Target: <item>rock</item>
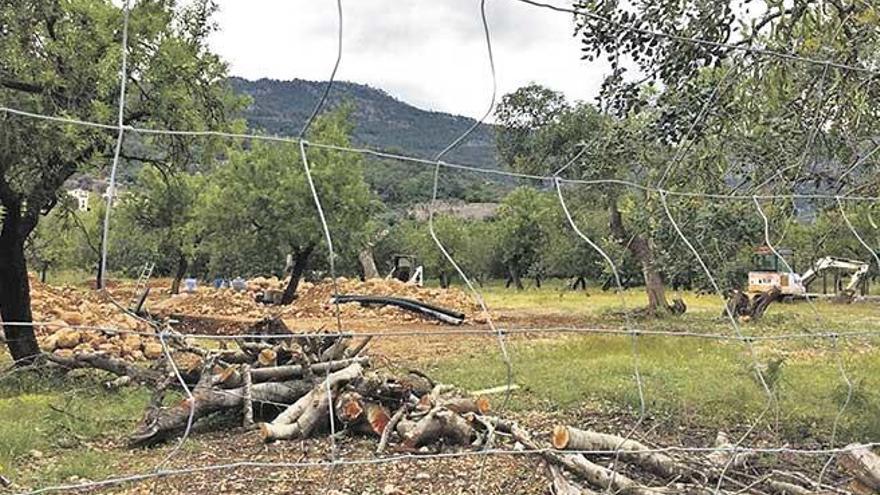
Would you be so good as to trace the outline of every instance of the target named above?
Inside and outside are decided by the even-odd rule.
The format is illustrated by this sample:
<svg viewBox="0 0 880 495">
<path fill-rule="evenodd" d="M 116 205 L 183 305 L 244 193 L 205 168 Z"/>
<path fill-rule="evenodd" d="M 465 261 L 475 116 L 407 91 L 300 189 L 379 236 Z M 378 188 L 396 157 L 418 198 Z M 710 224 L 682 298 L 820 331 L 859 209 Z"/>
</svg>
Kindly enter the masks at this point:
<svg viewBox="0 0 880 495">
<path fill-rule="evenodd" d="M 74 354 L 81 353 L 89 353 L 93 352 L 93 348 L 89 344 L 85 343 L 82 343 L 73 348 L 73 350 Z"/>
<path fill-rule="evenodd" d="M 423 481 L 428 480 L 431 478 L 429 474 L 425 472 L 420 472 L 415 475 L 414 479 L 417 480 Z"/>
<path fill-rule="evenodd" d="M 53 354 L 61 358 L 68 359 L 72 358 L 74 354 L 73 350 L 69 349 L 58 349 L 53 352 Z"/>
<path fill-rule="evenodd" d="M 96 348 L 96 350 L 110 354 L 116 356 L 120 354 L 120 348 L 115 345 L 111 343 L 100 343 Z"/>
<path fill-rule="evenodd" d="M 77 330 L 67 328 L 63 328 L 54 334 L 56 340 L 56 348 L 63 348 L 67 349 L 74 348 L 82 341 L 82 333 Z"/>
<path fill-rule="evenodd" d="M 42 339 L 41 344 L 41 348 L 46 351 L 50 352 L 55 350 L 58 348 L 57 341 L 57 336 L 54 334 L 46 337 Z"/>
<path fill-rule="evenodd" d="M 127 334 L 122 337 L 121 347 L 125 353 L 131 354 L 135 351 L 139 351 L 143 345 L 141 337 L 139 335 L 131 334 Z"/>
<path fill-rule="evenodd" d="M 163 348 L 161 344 L 157 342 L 150 342 L 143 345 L 143 355 L 148 359 L 157 359 L 163 356 L 164 352 Z"/>
<path fill-rule="evenodd" d="M 68 311 L 62 311 L 59 316 L 61 320 L 65 320 L 68 324 L 77 326 L 83 324 L 83 319 L 82 314 L 78 312 Z"/>
</svg>

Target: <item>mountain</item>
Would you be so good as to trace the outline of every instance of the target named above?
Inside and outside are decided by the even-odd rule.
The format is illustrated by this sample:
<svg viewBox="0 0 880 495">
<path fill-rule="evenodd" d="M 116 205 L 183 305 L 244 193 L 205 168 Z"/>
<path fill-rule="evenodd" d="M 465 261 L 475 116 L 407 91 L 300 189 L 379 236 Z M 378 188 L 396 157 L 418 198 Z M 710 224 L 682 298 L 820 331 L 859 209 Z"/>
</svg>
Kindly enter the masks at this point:
<svg viewBox="0 0 880 495">
<path fill-rule="evenodd" d="M 355 144 L 385 151 L 397 152 L 422 158 L 432 158 L 475 123 L 471 118 L 444 113 L 423 110 L 398 100 L 382 90 L 356 83 L 337 81 L 333 85 L 328 98 L 327 108 L 334 108 L 346 101 L 354 105 L 353 116 L 355 124 L 353 139 Z M 272 134 L 294 136 L 298 134 L 324 91 L 327 83 L 296 79 L 291 81 L 264 79 L 253 81 L 235 77 L 229 80 L 234 91 L 251 96 L 252 102 L 244 115 L 250 127 Z M 457 149 L 447 155 L 444 159 L 484 167 L 495 167 L 497 163 L 495 150 L 494 131 L 491 125 L 481 125 Z"/>
</svg>

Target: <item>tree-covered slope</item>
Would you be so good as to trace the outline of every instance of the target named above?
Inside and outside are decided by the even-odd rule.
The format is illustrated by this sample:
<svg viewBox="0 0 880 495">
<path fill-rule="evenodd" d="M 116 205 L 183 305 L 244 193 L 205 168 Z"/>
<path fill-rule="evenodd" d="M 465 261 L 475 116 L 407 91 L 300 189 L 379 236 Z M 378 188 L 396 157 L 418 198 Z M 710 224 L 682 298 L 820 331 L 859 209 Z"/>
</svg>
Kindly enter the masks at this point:
<svg viewBox="0 0 880 495">
<path fill-rule="evenodd" d="M 353 117 L 355 122 L 353 137 L 356 144 L 388 151 L 398 151 L 424 158 L 431 158 L 471 126 L 475 120 L 466 117 L 419 109 L 394 98 L 384 91 L 360 84 L 345 82 L 335 82 L 329 96 L 329 109 L 349 101 L 354 107 Z M 252 81 L 231 77 L 230 82 L 235 91 L 251 96 L 252 102 L 245 114 L 250 127 L 279 135 L 297 135 L 322 94 L 326 83 L 302 80 L 282 81 L 267 79 Z M 481 125 L 463 145 L 446 156 L 447 160 L 489 167 L 496 166 L 494 131 L 490 125 Z"/>
</svg>

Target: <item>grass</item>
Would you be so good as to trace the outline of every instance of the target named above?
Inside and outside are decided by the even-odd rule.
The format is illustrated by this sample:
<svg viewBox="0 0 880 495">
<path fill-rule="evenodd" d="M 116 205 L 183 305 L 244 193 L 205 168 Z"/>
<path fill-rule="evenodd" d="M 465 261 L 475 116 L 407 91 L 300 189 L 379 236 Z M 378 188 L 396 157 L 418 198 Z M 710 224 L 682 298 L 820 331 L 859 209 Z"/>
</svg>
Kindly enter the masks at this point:
<svg viewBox="0 0 880 495">
<path fill-rule="evenodd" d="M 113 393 L 102 390 L 102 377 L 81 371 L 64 376 L 17 373 L 0 379 L 0 472 L 22 486 L 45 486 L 69 481 L 71 477 L 100 479 L 119 471 L 135 455 L 118 445 L 134 428 L 148 399 L 148 390 L 129 388 Z M 829 339 L 759 343 L 755 356 L 779 402 L 765 418 L 788 442 L 828 441 L 833 424 L 849 393 L 837 365 L 838 356 L 855 390 L 841 418 L 837 443 L 880 440 L 880 353 L 875 352 L 878 339 L 841 340 L 837 353 L 832 351 Z M 742 343 L 645 336 L 638 338 L 639 369 L 648 413 L 676 427 L 731 429 L 752 422 L 767 406 L 767 397 L 755 375 L 752 358 Z M 508 346 L 519 391 L 514 394 L 513 410 L 575 410 L 587 405 L 609 405 L 637 412 L 640 400 L 635 380 L 632 340 L 626 336 L 543 335 L 539 338 L 511 337 Z M 587 293 L 564 291 L 556 281 L 539 290 L 512 291 L 495 282 L 483 288 L 487 304 L 496 314 L 517 316 L 540 325 L 562 316 L 581 325 L 624 326 L 619 295 L 591 288 Z M 741 331 L 755 336 L 824 331 L 851 331 L 878 328 L 880 313 L 876 304 L 835 305 L 825 301 L 816 301 L 816 313 L 805 303 L 773 305 L 761 322 L 741 325 Z M 505 384 L 505 369 L 495 344 L 482 346 L 462 345 L 460 353 L 433 356 L 421 367 L 441 381 L 472 390 Z M 721 315 L 722 305 L 717 297 L 685 293 L 688 313 L 680 317 L 636 320 L 637 328 L 733 334 L 734 330 Z M 643 306 L 645 295 L 637 289 L 622 294 L 628 309 Z"/>
<path fill-rule="evenodd" d="M 737 344 L 643 337 L 638 342 L 639 365 L 647 409 L 651 414 L 677 418 L 677 423 L 702 427 L 728 428 L 752 422 L 768 404 L 768 397 L 757 378 L 749 355 Z M 530 409 L 538 405 L 564 409 L 597 402 L 638 410 L 639 398 L 635 379 L 632 343 L 625 338 L 586 336 L 536 342 L 514 341 L 509 347 L 514 373 L 513 381 L 523 388 L 515 394 L 513 409 Z M 826 440 L 837 415 L 846 399 L 847 389 L 831 354 L 786 354 L 777 350 L 759 349 L 758 361 L 773 391 L 779 398 L 779 423 L 786 438 L 795 441 L 811 438 Z M 841 419 L 840 431 L 843 438 L 862 441 L 880 438 L 880 355 L 844 352 L 846 372 L 857 389 Z M 439 380 L 473 390 L 505 384 L 506 371 L 496 350 L 481 349 L 469 355 L 439 360 L 431 367 Z M 782 364 L 778 371 L 768 372 L 774 363 Z"/>
<path fill-rule="evenodd" d="M 132 430 L 141 415 L 148 396 L 147 390 L 129 389 L 111 393 L 103 390 L 101 380 L 95 375 L 78 373 L 63 377 L 59 375 L 20 372 L 0 380 L 0 473 L 22 486 L 46 485 L 65 482 L 73 478 L 99 479 L 112 474 L 115 459 L 120 455 L 110 444 Z"/>
<path fill-rule="evenodd" d="M 779 403 L 766 418 L 779 426 L 779 431 L 789 440 L 817 439 L 827 441 L 833 425 L 847 397 L 849 390 L 837 364 L 839 359 L 855 389 L 840 419 L 839 435 L 845 440 L 864 441 L 880 439 L 880 354 L 874 352 L 878 339 L 842 340 L 836 353 L 829 338 L 779 342 L 765 342 L 755 345 L 754 359 L 742 343 L 643 336 L 638 339 L 639 364 L 647 411 L 701 427 L 728 428 L 752 422 L 766 407 L 769 399 L 754 370 L 756 360 Z M 628 337 L 588 336 L 551 337 L 539 340 L 511 339 L 508 346 L 517 384 L 524 388 L 516 394 L 513 407 L 520 409 L 543 407 L 573 408 L 584 403 L 601 402 L 637 410 L 640 401 L 634 374 L 633 344 Z M 552 285 L 539 290 L 511 291 L 498 284 L 483 288 L 488 306 L 498 313 L 565 314 L 576 318 L 583 325 L 624 326 L 619 294 L 591 289 L 587 294 L 561 291 Z M 838 305 L 825 300 L 773 305 L 762 321 L 740 325 L 739 331 L 746 335 L 777 335 L 876 329 L 880 320 L 877 304 Z M 434 359 L 431 370 L 440 380 L 474 390 L 504 384 L 507 371 L 496 348 L 482 348 L 457 356 Z M 716 296 L 683 294 L 689 310 L 685 316 L 637 320 L 634 325 L 643 329 L 735 334 L 730 322 L 721 316 L 723 305 Z M 627 308 L 634 309 L 644 304 L 645 296 L 641 291 L 628 291 L 623 295 Z"/>
</svg>

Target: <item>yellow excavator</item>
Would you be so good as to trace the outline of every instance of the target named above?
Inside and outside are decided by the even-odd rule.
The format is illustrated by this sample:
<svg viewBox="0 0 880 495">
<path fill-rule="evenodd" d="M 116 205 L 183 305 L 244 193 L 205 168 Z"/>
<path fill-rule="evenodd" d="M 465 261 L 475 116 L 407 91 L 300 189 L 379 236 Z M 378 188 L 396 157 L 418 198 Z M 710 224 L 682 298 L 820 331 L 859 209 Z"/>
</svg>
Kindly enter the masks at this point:
<svg viewBox="0 0 880 495">
<path fill-rule="evenodd" d="M 862 261 L 830 256 L 823 257 L 815 261 L 809 269 L 802 274 L 795 272 L 792 266 L 793 250 L 785 248 L 779 248 L 775 251 L 768 246 L 762 246 L 754 250 L 753 260 L 754 269 L 748 273 L 747 291 L 733 290 L 727 302 L 727 309 L 735 316 L 746 320 L 760 318 L 772 302 L 784 299 L 792 300 L 808 298 L 808 285 L 819 275 L 828 270 L 838 270 L 850 273 L 849 282 L 837 292 L 836 299 L 845 302 L 851 302 L 869 269 L 869 264 Z"/>
</svg>

